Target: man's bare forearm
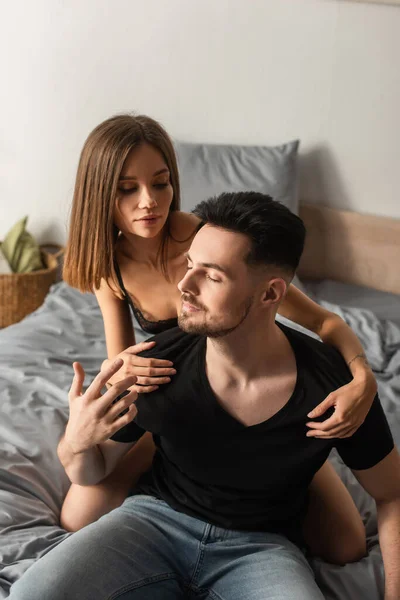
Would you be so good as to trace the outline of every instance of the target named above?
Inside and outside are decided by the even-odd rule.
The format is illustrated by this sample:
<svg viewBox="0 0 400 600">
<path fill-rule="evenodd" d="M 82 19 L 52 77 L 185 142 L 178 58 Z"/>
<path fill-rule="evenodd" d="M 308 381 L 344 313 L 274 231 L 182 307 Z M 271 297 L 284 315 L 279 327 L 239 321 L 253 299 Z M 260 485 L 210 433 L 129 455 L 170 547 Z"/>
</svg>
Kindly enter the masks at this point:
<svg viewBox="0 0 400 600">
<path fill-rule="evenodd" d="M 400 571 L 399 567 L 400 563 L 400 498 L 392 501 L 377 503 L 377 510 L 379 534 L 379 539 L 384 563 L 385 575 L 385 600 L 400 600 Z"/>
<path fill-rule="evenodd" d="M 82 486 L 89 485 L 95 485 L 105 477 L 106 473 L 106 467 L 103 455 L 99 447 L 94 445 L 94 447 L 79 453 L 74 452 L 64 435 L 60 441 L 58 446 L 57 453 L 60 460 L 71 482 Z"/>
</svg>

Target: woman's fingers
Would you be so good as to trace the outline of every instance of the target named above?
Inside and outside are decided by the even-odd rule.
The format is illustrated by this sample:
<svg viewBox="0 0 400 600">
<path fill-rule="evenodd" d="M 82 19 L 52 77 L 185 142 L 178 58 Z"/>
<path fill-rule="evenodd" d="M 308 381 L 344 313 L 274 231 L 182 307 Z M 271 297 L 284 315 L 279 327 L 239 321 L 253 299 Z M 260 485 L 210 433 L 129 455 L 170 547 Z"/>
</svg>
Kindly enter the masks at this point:
<svg viewBox="0 0 400 600">
<path fill-rule="evenodd" d="M 309 430 L 307 433 L 307 437 L 321 438 L 327 439 L 350 437 L 357 429 L 361 423 L 357 422 L 353 415 L 349 414 L 344 414 L 339 411 L 337 411 L 327 419 L 321 422 L 316 422 L 312 421 L 305 423 Z"/>
<path fill-rule="evenodd" d="M 341 423 L 338 418 L 334 415 L 322 422 L 307 422 L 306 425 L 310 430 L 314 430 L 325 431 L 329 430 L 335 427 L 337 427 L 341 425 Z"/>
<path fill-rule="evenodd" d="M 176 369 L 169 367 L 165 367 L 151 366 L 143 364 L 139 365 L 133 362 L 126 361 L 122 370 L 121 371 L 121 376 L 127 376 L 134 373 L 138 378 L 138 382 L 142 384 L 151 384 L 166 383 L 170 381 L 170 377 L 176 374 Z"/>
<path fill-rule="evenodd" d="M 154 391 L 158 389 L 159 386 L 157 385 L 147 385 L 149 386 L 141 385 L 136 385 L 138 386 L 133 386 L 135 390 L 138 394 L 149 393 Z"/>
<path fill-rule="evenodd" d="M 155 346 L 157 342 L 153 341 L 144 341 L 136 344 L 127 348 L 126 348 L 125 352 L 136 354 L 143 351 L 147 350 Z"/>
<path fill-rule="evenodd" d="M 171 381 L 171 377 L 142 377 L 138 376 L 137 378 L 137 382 L 135 382 L 139 385 L 160 385 L 168 383 Z"/>
<path fill-rule="evenodd" d="M 141 385 L 137 387 L 136 390 L 138 394 L 150 394 L 150 392 L 156 392 L 154 391 L 158 390 L 158 385 Z"/>
<path fill-rule="evenodd" d="M 326 431 L 335 427 L 341 427 L 346 428 L 351 426 L 355 426 L 356 419 L 354 417 L 351 413 L 343 414 L 337 410 L 328 418 L 321 422 L 315 421 L 306 422 L 306 426 L 312 429 L 317 429 L 322 431 Z"/>
<path fill-rule="evenodd" d="M 333 394 L 329 394 L 327 398 L 326 398 L 307 415 L 310 418 L 317 418 L 321 416 L 330 408 L 335 405 L 336 401 L 334 396 Z"/>
<path fill-rule="evenodd" d="M 140 357 L 135 354 L 128 353 L 128 351 L 124 351 L 130 356 L 127 356 L 127 360 L 129 360 L 129 364 L 132 364 L 136 366 L 142 366 L 150 368 L 150 367 L 163 368 L 173 368 L 173 362 L 168 360 L 153 358 Z"/>
<path fill-rule="evenodd" d="M 139 377 L 169 377 L 176 374 L 176 370 L 171 368 L 165 368 L 143 367 L 144 366 L 139 367 L 135 365 L 131 367 L 132 372 Z M 128 365 L 126 369 L 129 369 Z"/>
<path fill-rule="evenodd" d="M 307 437 L 312 437 L 321 439 L 345 438 L 350 437 L 354 434 L 357 429 L 357 427 L 352 426 L 344 428 L 342 427 L 331 429 L 333 430 L 325 431 L 313 430 L 306 433 Z"/>
</svg>

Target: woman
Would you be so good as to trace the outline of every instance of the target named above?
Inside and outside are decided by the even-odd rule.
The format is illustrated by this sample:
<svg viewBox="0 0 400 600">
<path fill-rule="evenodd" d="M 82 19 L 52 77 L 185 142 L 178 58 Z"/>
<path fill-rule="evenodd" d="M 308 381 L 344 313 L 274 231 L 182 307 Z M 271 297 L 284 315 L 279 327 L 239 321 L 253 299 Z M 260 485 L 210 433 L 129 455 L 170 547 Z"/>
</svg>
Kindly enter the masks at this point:
<svg viewBox="0 0 400 600">
<path fill-rule="evenodd" d="M 130 374 L 137 375 L 140 393 L 149 392 L 170 381 L 175 372 L 170 361 L 141 358 L 136 355 L 150 345 L 146 342 L 135 345 L 131 312 L 145 331 L 154 334 L 176 325 L 180 299 L 177 283 L 186 271 L 186 253 L 199 225 L 196 216 L 179 211 L 180 198 L 178 170 L 173 146 L 166 132 L 156 121 L 144 116 L 121 115 L 103 122 L 89 135 L 82 152 L 78 169 L 71 218 L 70 233 L 64 265 L 64 280 L 83 291 L 94 291 L 103 315 L 107 347 L 108 359 L 123 358 L 124 366 L 109 384 Z M 358 339 L 341 318 L 319 307 L 292 285 L 279 311 L 284 316 L 319 334 L 323 341 L 338 347 L 354 376 L 352 381 L 329 396 L 309 417 L 321 416 L 329 406 L 336 406 L 335 414 L 323 423 L 309 424 L 309 434 L 318 437 L 346 437 L 354 432 L 367 414 L 376 392 L 376 384 Z M 315 477 L 310 488 L 310 510 L 305 525 L 305 536 L 311 551 L 332 562 L 343 563 L 358 559 L 365 554 L 366 545 L 364 528 L 359 514 L 349 494 L 331 466 L 327 462 Z M 147 434 L 124 458 L 114 472 L 100 484 L 89 487 L 71 486 L 62 509 L 61 522 L 66 529 L 75 530 L 93 521 L 122 503 L 139 474 L 149 468 L 154 451 L 151 435 Z"/>
</svg>

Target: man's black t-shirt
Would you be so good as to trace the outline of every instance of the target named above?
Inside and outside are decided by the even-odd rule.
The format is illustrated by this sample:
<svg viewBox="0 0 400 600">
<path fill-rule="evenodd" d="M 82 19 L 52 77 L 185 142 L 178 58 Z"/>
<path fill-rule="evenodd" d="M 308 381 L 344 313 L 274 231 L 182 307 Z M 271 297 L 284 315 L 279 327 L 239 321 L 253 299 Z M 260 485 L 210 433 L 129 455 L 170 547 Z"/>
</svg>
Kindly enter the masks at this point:
<svg viewBox="0 0 400 600">
<path fill-rule="evenodd" d="M 352 469 L 368 469 L 380 461 L 393 449 L 393 438 L 377 396 L 363 424 L 351 438 L 327 440 L 306 437 L 307 414 L 331 392 L 351 380 L 351 374 L 339 353 L 333 348 L 283 325 L 279 325 L 291 343 L 297 362 L 297 380 L 293 394 L 287 403 L 268 420 L 252 426 L 245 426 L 224 410 L 213 393 L 208 381 L 205 368 L 206 337 L 183 333 L 178 327 L 155 336 L 156 346 L 140 355 L 170 359 L 178 371 L 170 383 L 149 394 L 142 394 L 137 401 L 138 413 L 135 420 L 112 436 L 114 441 L 129 442 L 137 440 L 147 431 L 152 432 L 157 449 L 151 470 L 141 477 L 132 493 L 153 495 L 167 502 L 172 508 L 224 528 L 279 532 L 299 542 L 301 525 L 307 505 L 307 489 L 314 475 L 324 463 L 332 448 L 336 447 L 345 464 Z"/>
</svg>

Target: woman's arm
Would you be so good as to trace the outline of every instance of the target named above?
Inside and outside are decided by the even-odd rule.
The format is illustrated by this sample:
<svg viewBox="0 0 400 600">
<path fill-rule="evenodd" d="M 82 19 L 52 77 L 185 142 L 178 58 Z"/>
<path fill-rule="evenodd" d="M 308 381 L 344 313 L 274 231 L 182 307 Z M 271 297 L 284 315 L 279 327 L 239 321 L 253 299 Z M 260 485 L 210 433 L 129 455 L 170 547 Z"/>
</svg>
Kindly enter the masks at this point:
<svg viewBox="0 0 400 600">
<path fill-rule="evenodd" d="M 363 347 L 356 335 L 340 316 L 325 309 L 316 303 L 293 285 L 290 285 L 286 296 L 279 308 L 279 314 L 314 332 L 321 338 L 323 342 L 333 346 L 339 350 L 350 369 L 354 377 L 359 374 L 364 374 L 371 371 L 370 367 L 367 362 Z"/>
<path fill-rule="evenodd" d="M 135 338 L 131 315 L 126 301 L 117 297 L 116 295 L 106 282 L 102 281 L 100 288 L 94 291 L 102 314 L 106 339 L 107 353 L 109 359 L 113 359 L 127 348 L 135 344 Z"/>
<path fill-rule="evenodd" d="M 294 286 L 290 285 L 288 292 L 279 309 L 279 314 L 297 323 L 319 335 L 323 342 L 332 345 L 341 353 L 353 376 L 352 382 L 329 395 L 309 416 L 313 418 L 321 416 L 329 407 L 335 407 L 335 413 L 328 419 L 322 423 L 307 424 L 313 429 L 307 434 L 316 437 L 347 437 L 353 434 L 361 424 L 369 410 L 377 391 L 377 386 L 374 376 L 366 358 L 363 347 L 355 334 L 342 318 L 318 305 Z"/>
<path fill-rule="evenodd" d="M 156 390 L 160 384 L 170 383 L 170 377 L 176 372 L 171 361 L 153 358 L 149 359 L 137 356 L 140 352 L 150 349 L 155 346 L 155 342 L 143 342 L 136 344 L 133 325 L 129 307 L 125 301 L 117 297 L 107 284 L 102 282 L 101 287 L 95 292 L 103 317 L 108 359 L 103 361 L 102 368 L 109 366 L 110 362 L 117 357 L 122 358 L 124 362 L 123 367 L 108 381 L 111 385 L 124 378 L 134 374 L 137 378 L 137 385 L 132 387 L 139 393 L 146 393 Z"/>
</svg>

